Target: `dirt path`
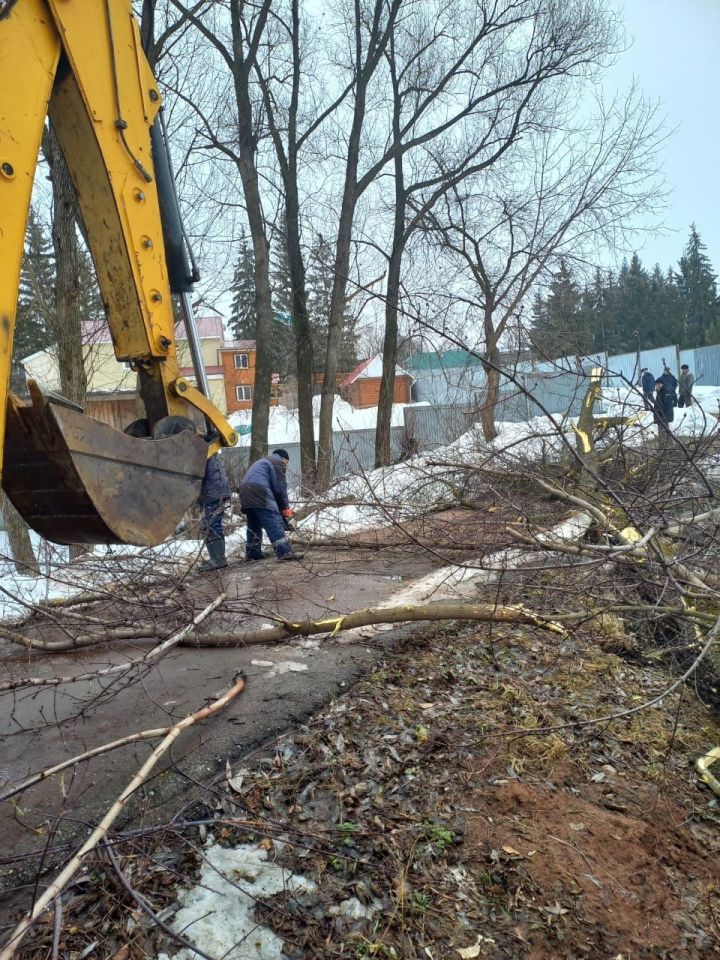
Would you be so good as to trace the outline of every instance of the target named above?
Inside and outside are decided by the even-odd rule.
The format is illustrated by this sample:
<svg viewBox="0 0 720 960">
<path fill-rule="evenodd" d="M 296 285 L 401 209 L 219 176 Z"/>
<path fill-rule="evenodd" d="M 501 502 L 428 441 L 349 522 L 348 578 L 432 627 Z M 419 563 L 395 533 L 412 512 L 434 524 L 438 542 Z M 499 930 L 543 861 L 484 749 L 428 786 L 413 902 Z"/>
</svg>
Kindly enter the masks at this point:
<svg viewBox="0 0 720 960">
<path fill-rule="evenodd" d="M 314 643 L 240 649 L 179 648 L 149 672 L 8 695 L 0 724 L 0 790 L 34 772 L 100 744 L 137 731 L 164 725 L 194 710 L 226 688 L 238 670 L 247 675 L 247 691 L 209 726 L 188 734 L 174 750 L 170 766 L 149 784 L 134 813 L 138 821 L 163 820 L 173 801 L 233 759 L 262 744 L 315 711 L 356 680 L 379 654 L 377 650 L 357 645 L 321 645 Z M 186 580 L 187 598 L 197 613 L 222 589 L 228 594 L 222 608 L 203 625 L 212 632 L 243 629 L 262 623 L 271 613 L 300 618 L 328 616 L 376 603 L 390 596 L 407 579 L 422 576 L 440 562 L 388 549 L 343 551 L 315 550 L 303 564 L 234 564 L 220 577 L 216 574 Z M 36 859 L 24 859 L 49 843 L 71 842 L 120 791 L 148 753 L 147 745 L 124 748 L 36 786 L 18 799 L 18 807 L 9 802 L 0 806 L 0 834 L 4 838 L 0 882 L 5 891 L 35 872 Z M 74 654 L 47 656 L 6 651 L 3 661 L 7 676 L 77 675 L 136 657 L 149 647 L 119 642 Z"/>
</svg>

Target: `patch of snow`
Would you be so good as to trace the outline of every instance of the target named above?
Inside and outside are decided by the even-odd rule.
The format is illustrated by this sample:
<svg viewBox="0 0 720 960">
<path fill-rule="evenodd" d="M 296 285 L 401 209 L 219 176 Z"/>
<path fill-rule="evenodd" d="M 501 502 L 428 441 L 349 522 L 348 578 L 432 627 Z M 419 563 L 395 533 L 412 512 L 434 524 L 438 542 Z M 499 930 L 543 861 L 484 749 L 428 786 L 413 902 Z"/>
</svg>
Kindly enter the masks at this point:
<svg viewBox="0 0 720 960">
<path fill-rule="evenodd" d="M 308 664 L 291 661 L 281 661 L 273 666 L 266 675 L 265 679 L 283 675 L 290 672 L 304 672 L 308 670 Z"/>
<path fill-rule="evenodd" d="M 458 601 L 475 595 L 478 586 L 495 582 L 501 575 L 537 560 L 537 552 L 518 547 L 502 549 L 488 556 L 468 560 L 462 564 L 450 564 L 413 581 L 376 605 L 381 608 L 446 601 Z M 591 519 L 587 513 L 577 513 L 536 537 L 541 542 L 563 541 L 571 542 L 580 538 L 589 527 Z M 396 628 L 397 624 L 380 624 L 348 630 L 340 636 L 339 643 L 351 643 Z M 551 561 L 555 554 L 549 553 L 544 559 Z"/>
<path fill-rule="evenodd" d="M 181 906 L 170 924 L 171 928 L 211 955 L 226 960 L 283 960 L 283 941 L 269 929 L 259 924 L 255 917 L 256 900 L 287 891 L 294 893 L 313 892 L 316 888 L 314 883 L 267 860 L 267 851 L 253 845 L 241 845 L 235 848 L 228 848 L 209 842 L 204 851 L 200 879 L 195 887 L 181 891 L 177 899 Z M 196 960 L 197 955 L 186 947 L 171 955 L 161 953 L 157 960 Z"/>
<path fill-rule="evenodd" d="M 66 599 L 85 591 L 94 591 L 124 578 L 133 579 L 144 576 L 156 577 L 164 571 L 176 576 L 189 569 L 200 555 L 203 545 L 203 540 L 172 537 L 154 547 L 137 547 L 125 545 L 117 547 L 97 545 L 75 561 L 67 563 L 67 549 L 50 544 L 33 534 L 35 545 L 40 541 L 38 555 L 43 573 L 39 576 L 19 574 L 9 559 L 9 545 L 7 545 L 4 558 L 0 558 L 0 621 L 24 616 L 32 605 L 51 600 Z M 226 549 L 229 556 L 245 549 L 246 529 L 245 524 L 237 526 L 226 538 Z"/>
<path fill-rule="evenodd" d="M 339 903 L 329 906 L 327 912 L 330 916 L 343 917 L 354 921 L 372 918 L 374 914 L 383 908 L 383 904 L 381 900 L 376 900 L 367 905 L 362 904 L 357 897 L 352 897 Z"/>
<path fill-rule="evenodd" d="M 268 446 L 299 443 L 300 437 L 298 410 L 276 405 L 269 410 Z M 357 430 L 375 429 L 377 418 L 377 407 L 356 409 L 340 397 L 336 397 L 333 407 L 333 431 L 350 432 Z M 241 410 L 229 415 L 228 422 L 237 430 L 252 427 L 252 410 Z M 402 404 L 393 404 L 391 426 L 400 426 L 404 424 L 404 406 L 426 406 L 425 401 L 408 405 Z M 317 442 L 319 434 L 320 397 L 313 397 L 314 434 Z M 250 446 L 250 432 L 240 434 L 238 441 L 238 446 Z"/>
</svg>

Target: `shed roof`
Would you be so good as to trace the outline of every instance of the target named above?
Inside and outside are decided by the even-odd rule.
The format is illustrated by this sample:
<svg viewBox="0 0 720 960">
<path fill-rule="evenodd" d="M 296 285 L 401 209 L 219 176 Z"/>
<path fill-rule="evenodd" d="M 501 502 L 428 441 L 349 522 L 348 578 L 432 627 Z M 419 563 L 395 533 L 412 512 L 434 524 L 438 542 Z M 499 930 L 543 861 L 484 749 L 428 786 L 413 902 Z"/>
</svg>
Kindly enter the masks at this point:
<svg viewBox="0 0 720 960">
<path fill-rule="evenodd" d="M 378 354 L 360 362 L 343 380 L 341 386 L 348 386 L 360 379 L 380 379 L 382 376 L 382 357 Z M 395 371 L 396 377 L 405 376 L 412 378 L 408 371 L 397 365 Z"/>
<path fill-rule="evenodd" d="M 463 349 L 440 351 L 433 351 L 413 354 L 408 360 L 406 364 L 409 370 L 444 370 L 454 368 L 463 368 L 473 366 L 482 366 L 479 358 L 468 351 Z"/>
</svg>

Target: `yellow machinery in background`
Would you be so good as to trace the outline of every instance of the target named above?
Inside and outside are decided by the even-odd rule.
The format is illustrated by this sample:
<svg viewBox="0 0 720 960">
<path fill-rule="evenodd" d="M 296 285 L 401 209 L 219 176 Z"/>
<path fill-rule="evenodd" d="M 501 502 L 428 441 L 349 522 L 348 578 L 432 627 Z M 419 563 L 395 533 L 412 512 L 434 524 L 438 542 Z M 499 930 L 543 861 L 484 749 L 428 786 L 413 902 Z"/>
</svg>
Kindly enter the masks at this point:
<svg viewBox="0 0 720 960">
<path fill-rule="evenodd" d="M 0 441 L 1 482 L 12 502 L 32 527 L 53 542 L 157 544 L 168 535 L 198 495 L 207 456 L 238 438 L 211 401 L 189 294 L 197 273 L 188 263 L 189 245 L 182 227 L 162 119 L 160 93 L 142 47 L 130 0 L 0 0 Z M 30 384 L 31 403 L 23 403 L 9 392 L 13 334 L 28 209 L 46 115 L 50 118 L 76 190 L 85 234 L 92 255 L 117 359 L 135 369 L 146 416 L 125 434 L 84 415 L 81 409 Z M 172 293 L 179 297 L 198 386 L 178 375 Z M 187 426 L 190 407 L 202 412 L 209 430 L 205 440 Z"/>
</svg>

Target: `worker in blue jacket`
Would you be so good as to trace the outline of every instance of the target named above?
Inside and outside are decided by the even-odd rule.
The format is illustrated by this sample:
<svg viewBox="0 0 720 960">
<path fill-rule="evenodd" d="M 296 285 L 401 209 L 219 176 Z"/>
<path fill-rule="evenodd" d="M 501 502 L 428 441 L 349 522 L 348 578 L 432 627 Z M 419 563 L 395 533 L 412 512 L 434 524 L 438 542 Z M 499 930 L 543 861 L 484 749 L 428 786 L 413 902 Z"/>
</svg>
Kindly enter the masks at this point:
<svg viewBox="0 0 720 960">
<path fill-rule="evenodd" d="M 241 509 L 247 516 L 247 532 L 246 559 L 250 561 L 263 560 L 262 547 L 263 530 L 267 535 L 279 561 L 300 560 L 304 554 L 293 551 L 286 532 L 286 526 L 294 516 L 288 498 L 286 477 L 289 455 L 285 449 L 276 449 L 269 456 L 256 461 L 250 467 L 244 477 L 240 487 L 240 499 Z"/>
<path fill-rule="evenodd" d="M 225 503 L 230 497 L 229 481 L 220 455 L 216 454 L 208 458 L 198 501 L 202 507 L 203 512 L 201 528 L 207 551 L 209 555 L 209 560 L 201 564 L 198 569 L 202 571 L 207 571 L 227 567 L 223 521 Z"/>
<path fill-rule="evenodd" d="M 655 396 L 655 376 L 645 366 L 641 371 L 641 386 L 645 403 L 646 409 L 652 410 L 654 406 Z"/>
</svg>

